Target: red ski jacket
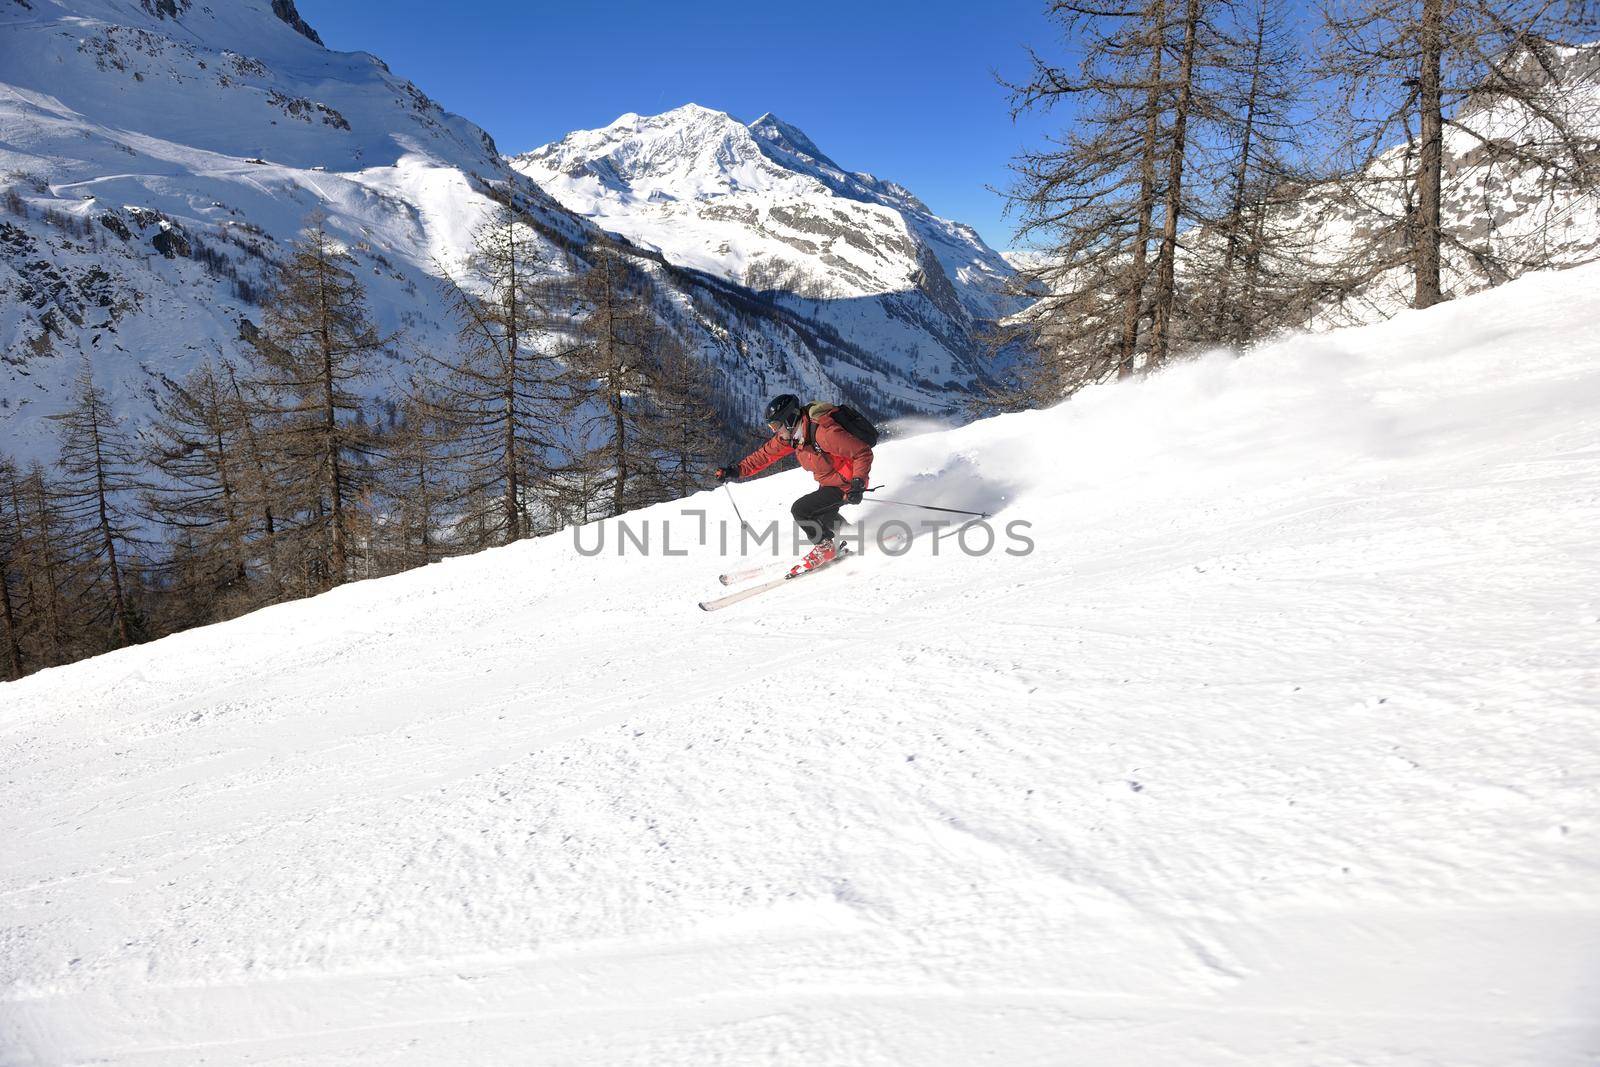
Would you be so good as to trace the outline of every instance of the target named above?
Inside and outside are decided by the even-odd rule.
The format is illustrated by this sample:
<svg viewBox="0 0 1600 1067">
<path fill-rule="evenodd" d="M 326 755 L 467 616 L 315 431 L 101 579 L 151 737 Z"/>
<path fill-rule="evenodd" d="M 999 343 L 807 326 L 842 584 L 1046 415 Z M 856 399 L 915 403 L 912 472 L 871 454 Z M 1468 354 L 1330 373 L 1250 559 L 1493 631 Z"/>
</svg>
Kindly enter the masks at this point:
<svg viewBox="0 0 1600 1067">
<path fill-rule="evenodd" d="M 739 477 L 751 477 L 791 453 L 796 453 L 800 465 L 812 474 L 819 485 L 847 489 L 852 478 L 861 478 L 863 487 L 867 486 L 873 455 L 871 447 L 847 432 L 832 419 L 833 404 L 812 404 L 805 409 L 793 438 L 784 433 L 776 434 L 766 444 L 739 462 Z"/>
</svg>

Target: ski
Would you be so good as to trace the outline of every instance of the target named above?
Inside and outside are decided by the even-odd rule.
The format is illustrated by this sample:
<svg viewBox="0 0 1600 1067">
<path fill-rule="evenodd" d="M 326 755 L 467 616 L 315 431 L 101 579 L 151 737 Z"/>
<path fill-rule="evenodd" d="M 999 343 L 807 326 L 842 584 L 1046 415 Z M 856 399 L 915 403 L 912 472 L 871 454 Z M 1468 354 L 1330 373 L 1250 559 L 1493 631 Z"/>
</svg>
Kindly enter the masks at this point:
<svg viewBox="0 0 1600 1067">
<path fill-rule="evenodd" d="M 759 594 L 781 586 L 788 580 L 785 575 L 720 597 L 698 602 L 699 608 L 708 612 L 722 609 Z"/>
<path fill-rule="evenodd" d="M 802 571 L 792 575 L 787 573 L 767 581 L 718 598 L 699 602 L 698 606 L 705 611 L 715 611 L 735 604 L 764 592 L 780 587 L 793 580 L 823 571 L 844 560 L 852 558 L 855 554 L 845 550 L 834 558 L 807 571 Z"/>
<path fill-rule="evenodd" d="M 718 575 L 719 582 L 725 586 L 737 584 L 759 577 L 772 571 L 776 571 L 781 568 L 786 569 L 790 564 L 786 561 L 775 560 L 752 565 Z"/>
<path fill-rule="evenodd" d="M 718 575 L 719 582 L 725 586 L 738 584 L 773 572 L 786 571 L 793 564 L 781 559 L 754 564 Z M 877 546 L 880 551 L 894 549 L 906 540 L 905 535 L 896 533 L 885 537 Z M 846 548 L 846 554 L 858 554 L 859 550 Z"/>
</svg>

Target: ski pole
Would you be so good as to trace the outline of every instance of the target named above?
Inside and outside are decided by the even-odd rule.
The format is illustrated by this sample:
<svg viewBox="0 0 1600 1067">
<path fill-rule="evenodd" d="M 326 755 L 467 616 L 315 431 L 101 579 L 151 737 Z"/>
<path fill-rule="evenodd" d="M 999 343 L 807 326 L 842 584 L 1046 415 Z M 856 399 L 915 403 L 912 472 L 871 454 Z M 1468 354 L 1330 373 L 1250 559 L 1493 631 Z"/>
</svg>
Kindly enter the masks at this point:
<svg viewBox="0 0 1600 1067">
<path fill-rule="evenodd" d="M 862 502 L 874 502 L 919 508 L 932 511 L 952 513 L 974 516 L 985 519 L 990 518 L 989 513 L 970 511 L 959 509 L 940 507 L 873 497 L 868 499 L 864 497 Z"/>
<path fill-rule="evenodd" d="M 744 521 L 731 492 L 731 487 L 725 482 L 723 486 L 727 492 L 729 499 L 738 518 L 741 526 L 750 536 L 756 537 L 759 543 L 759 537 L 751 527 Z"/>
</svg>

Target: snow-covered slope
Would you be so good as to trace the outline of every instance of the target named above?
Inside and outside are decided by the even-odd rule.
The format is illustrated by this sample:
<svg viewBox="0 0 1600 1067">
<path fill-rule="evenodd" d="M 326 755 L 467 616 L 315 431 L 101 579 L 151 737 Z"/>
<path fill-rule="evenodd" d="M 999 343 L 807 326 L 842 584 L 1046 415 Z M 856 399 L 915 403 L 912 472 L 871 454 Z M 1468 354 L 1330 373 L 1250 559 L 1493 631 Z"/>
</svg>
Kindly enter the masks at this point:
<svg viewBox="0 0 1600 1067">
<path fill-rule="evenodd" d="M 316 212 L 355 255 L 381 326 L 405 332 L 389 377 L 367 383 L 369 393 L 393 395 L 410 366 L 406 353 L 448 345 L 452 329 L 436 287 L 440 265 L 459 265 L 474 229 L 499 198 L 512 201 L 552 240 L 551 259 L 586 245 L 599 231 L 567 212 L 505 163 L 484 131 L 439 106 L 371 55 L 326 50 L 287 0 L 244 0 L 207 4 L 173 0 L 0 0 L 0 409 L 0 448 L 27 456 L 52 457 L 55 437 L 44 417 L 61 410 L 83 353 L 93 355 L 97 376 L 132 425 L 145 418 L 161 377 L 179 377 L 204 355 L 238 354 L 242 319 L 256 320 L 268 267 Z M 942 410 L 952 404 L 944 379 L 860 348 L 849 334 L 750 298 L 749 294 L 659 263 L 648 265 L 672 310 L 668 322 L 716 373 L 730 411 L 753 417 L 768 394 L 784 389 L 849 398 L 886 412 Z"/>
<path fill-rule="evenodd" d="M 252 0 L 212 5 L 124 0 L 11 0 L 0 6 L 0 174 L 12 199 L 0 216 L 0 346 L 9 354 L 0 374 L 7 449 L 50 456 L 53 435 L 41 418 L 61 408 L 83 352 L 93 355 L 98 377 L 130 420 L 138 422 L 161 375 L 178 377 L 202 356 L 237 352 L 241 318 L 255 318 L 267 266 L 316 211 L 352 249 L 384 326 L 409 328 L 418 344 L 439 344 L 444 334 L 430 260 L 453 260 L 489 206 L 485 182 L 502 174 L 495 147 L 482 131 L 439 107 L 368 54 L 331 52 L 292 25 L 294 4 Z M 523 191 L 545 225 L 576 238 L 583 228 L 559 209 Z"/>
<path fill-rule="evenodd" d="M 1539 69 L 1525 74 L 1543 93 L 1534 106 L 1495 96 L 1469 102 L 1455 111 L 1443 134 L 1442 283 L 1446 295 L 1462 296 L 1498 285 L 1529 271 L 1591 262 L 1600 257 L 1600 187 L 1575 180 L 1581 171 L 1593 171 L 1593 157 L 1576 166 L 1556 148 L 1559 140 L 1538 111 L 1543 106 L 1561 114 L 1577 136 L 1588 140 L 1591 158 L 1600 141 L 1600 43 L 1564 50 L 1557 89 Z M 1408 264 L 1360 278 L 1367 264 L 1395 261 L 1417 169 L 1415 144 L 1400 143 L 1366 167 L 1359 183 L 1314 185 L 1276 211 L 1269 222 L 1314 262 L 1356 264 L 1343 269 L 1358 276 L 1352 289 L 1318 305 L 1312 325 L 1327 328 L 1377 321 L 1411 305 L 1416 279 Z M 1559 168 L 1532 164 L 1540 156 L 1564 161 Z"/>
<path fill-rule="evenodd" d="M 354 1063 L 1319 1064 L 1588 1065 L 1600 1058 L 1593 1008 L 1600 991 L 1600 544 L 1600 268 L 1539 276 L 1383 324 L 1180 365 L 1154 378 L 1086 390 L 1068 404 L 887 444 L 875 469 L 895 498 L 996 509 L 997 551 L 924 536 L 905 558 L 866 557 L 714 615 L 694 609 L 726 562 L 675 504 L 628 517 L 656 553 L 616 555 L 615 521 L 582 532 L 589 558 L 562 535 L 367 582 L 0 686 L 0 901 L 0 1060 L 7 1064 Z M 805 481 L 797 472 L 735 488 L 747 517 L 780 516 Z M 684 504 L 732 521 L 721 493 Z M 1036 548 L 1026 555 L 1004 526 L 1020 520 Z"/>
<path fill-rule="evenodd" d="M 1001 294 L 1013 268 L 968 226 L 937 217 L 906 188 L 840 167 L 800 130 L 768 113 L 747 125 L 722 112 L 690 104 L 657 116 L 624 115 L 605 128 L 580 132 L 512 159 L 513 166 L 534 179 L 567 208 L 666 256 L 670 261 L 785 296 L 783 300 L 929 381 L 970 383 L 980 371 L 976 334 L 985 323 L 1016 309 L 1015 301 Z"/>
<path fill-rule="evenodd" d="M 1600 260 L 1600 185 L 1591 178 L 1600 152 L 1600 42 L 1560 51 L 1555 81 L 1531 72 L 1533 105 L 1487 95 L 1454 109 L 1442 135 L 1441 284 L 1447 298 L 1474 294 L 1533 271 L 1576 266 Z M 1278 190 L 1263 227 L 1268 239 L 1262 274 L 1291 289 L 1320 277 L 1324 295 L 1300 311 L 1301 327 L 1317 331 L 1379 322 L 1413 305 L 1416 279 L 1403 243 L 1417 169 L 1418 145 L 1401 141 L 1351 177 Z M 1182 290 L 1212 283 L 1222 259 L 1227 235 L 1219 229 L 1200 225 L 1182 235 L 1177 262 Z M 1561 115 L 1577 139 L 1591 146 L 1579 164 L 1556 147 L 1561 142 L 1538 108 Z M 1045 250 L 1015 250 L 1004 255 L 1018 271 L 1047 272 L 1061 260 Z"/>
</svg>

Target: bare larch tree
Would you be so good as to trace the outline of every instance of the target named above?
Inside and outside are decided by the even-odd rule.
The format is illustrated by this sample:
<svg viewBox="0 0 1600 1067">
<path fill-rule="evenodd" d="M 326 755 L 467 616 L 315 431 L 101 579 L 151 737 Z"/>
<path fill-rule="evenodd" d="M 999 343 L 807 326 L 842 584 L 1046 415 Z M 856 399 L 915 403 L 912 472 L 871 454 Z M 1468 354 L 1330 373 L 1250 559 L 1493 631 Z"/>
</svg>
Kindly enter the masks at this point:
<svg viewBox="0 0 1600 1067">
<path fill-rule="evenodd" d="M 133 607 L 130 571 L 136 559 L 136 495 L 140 489 L 141 458 L 111 408 L 106 393 L 95 384 L 92 365 L 86 358 L 75 380 L 73 404 L 66 412 L 48 417 L 59 424 L 62 511 L 81 532 L 74 561 L 83 587 L 81 593 L 93 605 L 88 616 L 96 622 L 109 622 L 119 645 L 128 645 L 141 638 Z"/>
<path fill-rule="evenodd" d="M 537 234 L 509 208 L 500 207 L 473 234 L 473 249 L 459 278 L 442 265 L 446 298 L 457 319 L 459 344 L 454 352 L 425 354 L 441 372 L 431 399 L 435 416 L 451 427 L 460 474 L 458 503 L 471 511 L 458 526 L 466 548 L 509 543 L 532 533 L 530 514 L 534 497 L 548 486 L 557 440 L 559 353 L 550 318 L 560 299 L 560 280 Z"/>
<path fill-rule="evenodd" d="M 1447 131 L 1455 132 L 1480 161 L 1499 158 L 1516 161 L 1525 170 L 1575 188 L 1592 185 L 1599 147 L 1588 122 L 1570 112 L 1563 52 L 1595 31 L 1592 5 L 1561 0 L 1327 0 L 1321 10 L 1328 41 L 1324 56 L 1325 73 L 1341 88 L 1333 107 L 1347 178 L 1338 189 L 1360 218 L 1381 220 L 1389 230 L 1354 248 L 1346 268 L 1356 284 L 1399 266 L 1411 272 L 1413 307 L 1426 308 L 1447 297 L 1443 268 L 1451 247 L 1494 274 L 1496 251 L 1484 243 L 1474 246 L 1444 226 L 1443 206 L 1449 175 L 1445 160 Z M 1512 104 L 1522 115 L 1519 130 L 1495 130 L 1494 124 L 1466 121 L 1465 111 L 1477 102 L 1491 101 L 1500 109 Z"/>
<path fill-rule="evenodd" d="M 379 334 L 371 320 L 363 287 L 354 274 L 355 261 L 318 221 L 296 241 L 268 299 L 262 327 L 252 338 L 252 386 L 263 421 L 265 445 L 283 474 L 283 485 L 298 495 L 293 502 L 295 520 L 303 536 L 300 546 L 306 578 L 311 587 L 336 587 L 352 577 L 351 511 L 368 481 L 372 443 L 370 430 L 358 417 L 364 400 L 354 387 L 369 373 L 370 361 L 393 342 Z"/>
</svg>

